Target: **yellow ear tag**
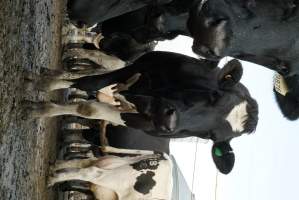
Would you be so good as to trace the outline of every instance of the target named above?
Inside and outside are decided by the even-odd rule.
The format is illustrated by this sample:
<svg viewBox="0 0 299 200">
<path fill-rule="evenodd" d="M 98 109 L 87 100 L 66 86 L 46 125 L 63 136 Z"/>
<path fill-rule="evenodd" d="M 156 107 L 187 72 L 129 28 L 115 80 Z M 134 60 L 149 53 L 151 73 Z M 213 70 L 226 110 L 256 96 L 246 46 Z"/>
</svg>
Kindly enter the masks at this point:
<svg viewBox="0 0 299 200">
<path fill-rule="evenodd" d="M 285 80 L 283 76 L 277 73 L 274 78 L 274 84 L 275 90 L 279 93 L 284 96 L 286 96 L 286 95 L 289 91 L 288 87 Z"/>
</svg>

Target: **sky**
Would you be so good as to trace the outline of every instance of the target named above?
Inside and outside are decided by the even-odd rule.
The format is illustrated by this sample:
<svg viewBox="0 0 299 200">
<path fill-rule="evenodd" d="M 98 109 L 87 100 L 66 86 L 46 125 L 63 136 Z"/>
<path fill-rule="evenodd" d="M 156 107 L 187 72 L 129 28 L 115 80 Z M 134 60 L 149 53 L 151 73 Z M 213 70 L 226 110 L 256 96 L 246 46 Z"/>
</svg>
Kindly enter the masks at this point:
<svg viewBox="0 0 299 200">
<path fill-rule="evenodd" d="M 211 156 L 211 150 L 212 142 L 194 138 L 188 138 L 185 140 L 174 140 L 171 144 L 171 152 L 175 157 L 188 183 L 190 188 L 192 188 L 197 200 L 289 200 L 298 199 L 298 193 L 299 185 L 296 180 L 299 180 L 299 146 L 299 120 L 295 121 L 289 121 L 283 117 L 276 104 L 273 92 L 273 72 L 261 66 L 246 62 L 242 62 L 244 73 L 241 81 L 249 90 L 251 94 L 257 101 L 259 105 L 259 122 L 255 133 L 239 137 L 232 140 L 231 145 L 234 150 L 236 158 L 234 169 L 229 175 L 223 175 L 217 172 Z M 175 40 L 162 42 L 159 43 L 155 50 L 178 52 L 189 56 L 198 57 L 191 51 L 192 39 L 182 36 L 178 36 Z M 226 63 L 229 58 L 224 58 L 220 64 Z"/>
</svg>

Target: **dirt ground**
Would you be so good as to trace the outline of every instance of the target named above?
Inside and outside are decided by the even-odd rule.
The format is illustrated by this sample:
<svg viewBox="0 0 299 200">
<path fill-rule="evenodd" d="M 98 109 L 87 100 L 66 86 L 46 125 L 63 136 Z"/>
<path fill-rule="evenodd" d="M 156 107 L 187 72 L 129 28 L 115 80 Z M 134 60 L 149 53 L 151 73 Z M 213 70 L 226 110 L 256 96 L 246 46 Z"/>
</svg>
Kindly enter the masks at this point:
<svg viewBox="0 0 299 200">
<path fill-rule="evenodd" d="M 41 67 L 57 68 L 61 66 L 59 62 L 61 57 L 60 36 L 63 1 L 49 0 L 0 0 L 0 112 L 0 199 L 7 200 L 57 200 L 57 193 L 46 188 L 46 179 L 49 163 L 54 161 L 58 147 L 57 141 L 58 119 L 49 120 L 49 119 L 29 121 L 21 117 L 22 110 L 21 101 L 25 99 L 37 101 L 40 100 L 58 99 L 60 95 L 56 93 L 50 95 L 35 91 L 25 91 L 23 86 L 24 70 L 27 70 L 39 73 Z"/>
</svg>

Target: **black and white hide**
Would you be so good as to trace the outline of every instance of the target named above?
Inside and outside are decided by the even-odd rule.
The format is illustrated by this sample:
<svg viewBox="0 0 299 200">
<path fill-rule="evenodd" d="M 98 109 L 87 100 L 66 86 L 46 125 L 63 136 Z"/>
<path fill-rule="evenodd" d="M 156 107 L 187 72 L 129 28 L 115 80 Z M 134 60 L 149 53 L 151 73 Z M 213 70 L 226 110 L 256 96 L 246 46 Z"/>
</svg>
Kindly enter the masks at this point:
<svg viewBox="0 0 299 200">
<path fill-rule="evenodd" d="M 292 121 L 299 118 L 299 88 L 298 84 L 299 66 L 299 40 L 298 36 L 299 26 L 298 0 L 257 0 L 209 0 L 204 3 L 201 10 L 201 4 L 194 6 L 188 22 L 189 29 L 194 40 L 193 47 L 194 52 L 201 55 L 210 60 L 217 60 L 226 56 L 230 56 L 258 64 L 262 65 L 279 73 L 281 76 L 276 77 L 274 91 L 279 106 L 284 116 Z M 284 81 L 283 89 L 278 85 Z"/>
<path fill-rule="evenodd" d="M 189 12 L 194 0 L 183 1 L 179 0 L 175 0 L 170 3 L 161 5 L 162 4 L 149 5 L 131 12 L 128 12 L 119 16 L 102 21 L 98 21 L 99 23 L 96 28 L 90 29 L 94 32 L 98 32 L 98 35 L 92 33 L 80 34 L 74 37 L 75 40 L 94 44 L 99 49 L 107 54 L 116 56 L 124 61 L 131 62 L 142 55 L 153 50 L 156 44 L 155 41 L 169 40 L 174 38 L 179 35 L 183 35 L 190 36 L 187 26 L 187 21 L 189 16 Z M 99 9 L 104 9 L 105 5 L 98 5 Z M 84 45 L 84 48 L 93 48 L 89 45 Z M 119 3 L 112 6 L 119 6 L 120 2 Z M 92 15 L 91 11 L 88 15 Z M 82 31 L 78 31 L 78 33 L 82 33 Z"/>
<path fill-rule="evenodd" d="M 55 165 L 51 167 L 51 171 L 48 180 L 48 187 L 52 186 L 57 183 L 61 183 L 67 181 L 78 180 L 88 182 L 91 190 L 96 199 L 124 200 L 141 199 L 161 199 L 170 200 L 171 196 L 173 180 L 172 177 L 172 162 L 167 154 L 150 151 L 132 150 L 118 149 L 110 147 L 106 147 L 104 152 L 114 154 L 112 155 L 108 155 L 98 158 L 83 159 L 66 161 L 56 161 Z"/>
<path fill-rule="evenodd" d="M 194 136 L 212 140 L 216 142 L 227 141 L 244 133 L 250 133 L 255 130 L 258 119 L 258 107 L 256 102 L 250 95 L 248 91 L 239 81 L 242 75 L 242 65 L 236 60 L 231 61 L 222 69 L 217 68 L 217 62 L 200 60 L 174 53 L 164 52 L 152 52 L 143 56 L 130 66 L 102 75 L 90 76 L 69 80 L 62 80 L 46 77 L 38 77 L 35 85 L 37 89 L 48 90 L 71 87 L 92 93 L 111 84 L 120 83 L 124 84 L 129 79 L 134 79 L 134 83 L 127 91 L 123 91 L 118 97 L 126 102 L 130 109 L 122 110 L 115 106 L 93 100 L 62 105 L 49 102 L 29 103 L 27 108 L 31 113 L 31 117 L 50 117 L 62 115 L 74 115 L 91 119 L 103 119 L 118 125 L 126 126 L 142 130 L 149 134 L 162 137 L 183 137 Z"/>
<path fill-rule="evenodd" d="M 159 137 L 155 137 L 145 133 L 144 131 L 127 127 L 119 126 L 114 126 L 108 125 L 106 131 L 106 136 L 108 140 L 109 145 L 117 148 L 128 149 L 150 150 L 159 152 L 163 152 L 169 154 L 170 152 L 169 146 L 170 140 L 169 138 Z M 69 135 L 74 139 L 66 140 L 67 144 L 74 143 L 85 143 L 91 145 L 89 146 L 83 145 L 84 152 L 93 152 L 96 156 L 101 154 L 94 148 L 95 144 L 97 146 L 101 145 L 100 141 L 102 141 L 100 136 L 101 132 L 98 128 L 98 122 L 96 125 L 88 129 L 78 130 L 72 130 L 65 132 L 63 132 L 66 137 Z M 226 142 L 214 143 L 211 154 L 215 164 L 217 168 L 221 173 L 226 174 L 230 173 L 233 168 L 235 160 L 235 156 L 232 148 L 229 143 L 229 141 L 224 141 Z M 85 119 L 78 119 L 79 121 L 84 123 L 90 121 Z"/>
</svg>

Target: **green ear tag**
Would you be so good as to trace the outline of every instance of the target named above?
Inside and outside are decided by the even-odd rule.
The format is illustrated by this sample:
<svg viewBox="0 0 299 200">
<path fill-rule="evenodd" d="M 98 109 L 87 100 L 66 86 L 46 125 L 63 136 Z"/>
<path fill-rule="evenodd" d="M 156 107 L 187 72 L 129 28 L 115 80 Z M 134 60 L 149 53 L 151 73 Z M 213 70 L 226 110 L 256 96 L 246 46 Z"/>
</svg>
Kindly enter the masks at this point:
<svg viewBox="0 0 299 200">
<path fill-rule="evenodd" d="M 221 150 L 222 149 L 220 149 L 216 147 L 214 153 L 216 156 L 221 157 L 223 154 Z"/>
</svg>

